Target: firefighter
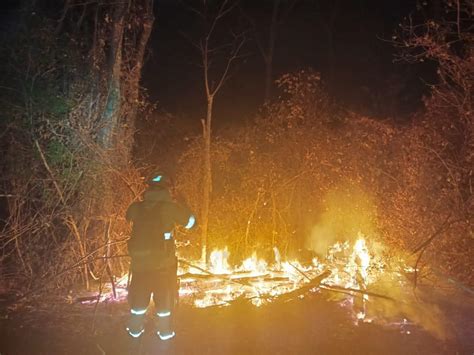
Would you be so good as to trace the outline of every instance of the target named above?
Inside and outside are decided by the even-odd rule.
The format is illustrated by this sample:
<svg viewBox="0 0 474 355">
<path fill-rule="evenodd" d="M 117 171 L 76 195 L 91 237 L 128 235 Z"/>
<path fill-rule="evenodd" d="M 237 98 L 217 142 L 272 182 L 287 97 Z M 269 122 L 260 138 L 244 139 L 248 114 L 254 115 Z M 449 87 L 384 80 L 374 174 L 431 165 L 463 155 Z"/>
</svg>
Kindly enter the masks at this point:
<svg viewBox="0 0 474 355">
<path fill-rule="evenodd" d="M 173 230 L 177 224 L 189 229 L 195 225 L 195 218 L 189 209 L 173 201 L 167 188 L 162 174 L 158 174 L 150 180 L 148 189 L 144 193 L 142 201 L 132 203 L 127 211 L 126 218 L 133 223 L 131 237 L 128 243 L 128 248 L 131 259 L 131 280 L 129 288 L 128 300 L 130 307 L 130 320 L 126 329 L 132 338 L 138 338 L 145 332 L 145 320 L 152 294 L 155 307 L 155 322 L 157 330 L 157 334 L 161 340 L 167 340 L 174 337 L 173 318 L 179 289 L 177 277 L 177 259 L 175 253 L 175 244 L 173 238 Z"/>
</svg>

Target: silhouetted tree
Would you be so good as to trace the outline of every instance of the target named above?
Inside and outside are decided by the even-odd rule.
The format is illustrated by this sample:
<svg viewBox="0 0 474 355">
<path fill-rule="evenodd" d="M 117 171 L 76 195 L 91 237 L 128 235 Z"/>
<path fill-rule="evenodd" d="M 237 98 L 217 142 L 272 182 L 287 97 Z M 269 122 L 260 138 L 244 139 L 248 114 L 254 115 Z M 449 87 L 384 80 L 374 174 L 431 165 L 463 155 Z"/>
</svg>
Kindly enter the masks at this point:
<svg viewBox="0 0 474 355">
<path fill-rule="evenodd" d="M 204 145 L 203 156 L 203 187 L 201 211 L 201 261 L 207 262 L 207 243 L 209 219 L 209 208 L 211 200 L 212 184 L 212 172 L 211 151 L 212 129 L 213 111 L 215 97 L 229 77 L 233 64 L 241 57 L 241 53 L 245 40 L 244 32 L 230 33 L 232 37 L 229 41 L 222 39 L 222 33 L 220 37 L 217 28 L 224 20 L 237 6 L 237 2 L 228 0 L 223 0 L 214 7 L 204 1 L 201 9 L 190 7 L 190 9 L 204 22 L 205 30 L 201 38 L 196 41 L 192 41 L 193 45 L 197 48 L 201 56 L 201 61 L 203 73 L 203 79 L 207 104 L 206 114 L 206 118 L 201 120 L 203 132 L 203 141 Z M 219 65 L 215 64 L 220 61 Z"/>
</svg>

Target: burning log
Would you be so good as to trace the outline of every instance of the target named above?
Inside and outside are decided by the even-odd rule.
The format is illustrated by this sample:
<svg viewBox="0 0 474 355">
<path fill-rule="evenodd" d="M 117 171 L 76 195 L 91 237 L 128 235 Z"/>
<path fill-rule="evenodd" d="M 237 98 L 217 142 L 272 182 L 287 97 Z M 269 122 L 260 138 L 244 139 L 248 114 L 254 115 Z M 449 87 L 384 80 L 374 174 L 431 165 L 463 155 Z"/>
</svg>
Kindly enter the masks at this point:
<svg viewBox="0 0 474 355">
<path fill-rule="evenodd" d="M 232 280 L 237 281 L 241 281 L 246 283 L 250 282 L 254 282 L 259 281 L 259 282 L 267 280 L 268 281 L 276 281 L 268 274 L 264 274 L 260 275 L 251 275 L 247 276 L 241 275 L 243 276 L 237 276 L 233 275 L 231 278 Z"/>
<path fill-rule="evenodd" d="M 286 282 L 290 281 L 290 278 L 286 276 L 278 276 L 274 277 L 266 277 L 261 281 L 268 282 Z"/>
<path fill-rule="evenodd" d="M 365 295 L 370 296 L 381 298 L 388 300 L 395 301 L 395 299 L 391 298 L 391 297 L 376 293 L 365 290 L 361 290 L 352 288 L 344 287 L 335 285 L 331 285 L 323 283 L 320 283 L 321 288 L 325 290 L 333 291 L 334 292 L 338 292 L 350 295 L 353 295 L 353 293 L 357 293 Z"/>
<path fill-rule="evenodd" d="M 93 294 L 95 295 L 87 296 L 76 297 L 75 301 L 76 303 L 93 302 L 93 301 L 95 302 L 99 300 L 99 294 Z"/>
<path fill-rule="evenodd" d="M 186 273 L 178 276 L 182 282 L 202 281 L 217 282 L 230 282 L 237 283 L 241 286 L 254 288 L 253 283 L 277 283 L 281 284 L 291 282 L 290 278 L 286 276 L 271 276 L 270 274 L 243 276 L 237 276 L 230 274 L 202 274 Z"/>
<path fill-rule="evenodd" d="M 207 274 L 203 274 L 189 273 L 190 272 L 181 275 L 178 275 L 178 278 L 183 281 L 196 279 L 200 280 L 217 281 L 222 280 L 228 276 L 229 275 L 210 274 L 212 273 Z"/>
<path fill-rule="evenodd" d="M 305 285 L 299 288 L 287 293 L 277 296 L 274 300 L 277 302 L 286 302 L 293 299 L 298 297 L 308 292 L 312 289 L 319 286 L 321 282 L 325 279 L 330 276 L 331 272 L 327 270 L 313 279 Z"/>
</svg>

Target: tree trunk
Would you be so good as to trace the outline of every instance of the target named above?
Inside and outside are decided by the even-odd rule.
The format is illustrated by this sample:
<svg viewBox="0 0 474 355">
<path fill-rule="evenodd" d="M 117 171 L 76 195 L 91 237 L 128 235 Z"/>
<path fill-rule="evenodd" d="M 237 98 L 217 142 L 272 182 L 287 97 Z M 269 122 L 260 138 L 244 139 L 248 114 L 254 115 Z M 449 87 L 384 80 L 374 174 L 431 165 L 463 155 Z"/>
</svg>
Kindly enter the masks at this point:
<svg viewBox="0 0 474 355">
<path fill-rule="evenodd" d="M 201 260 L 203 263 L 207 263 L 208 256 L 207 254 L 209 214 L 211 191 L 212 193 L 212 180 L 211 157 L 211 128 L 213 104 L 213 96 L 208 96 L 207 101 L 207 114 L 206 119 L 203 123 L 204 153 L 203 189 L 201 220 Z"/>
<path fill-rule="evenodd" d="M 273 58 L 269 57 L 265 62 L 265 92 L 264 103 L 268 103 L 271 97 L 273 80 L 272 81 L 273 73 Z"/>
<path fill-rule="evenodd" d="M 334 63 L 336 55 L 335 44 L 334 40 L 335 22 L 340 10 L 340 0 L 333 1 L 331 12 L 326 17 L 323 13 L 319 16 L 321 25 L 325 34 L 327 43 L 327 49 L 326 53 L 327 63 L 327 82 L 333 82 L 335 75 L 335 70 Z"/>
<path fill-rule="evenodd" d="M 112 30 L 110 48 L 108 68 L 109 68 L 108 88 L 108 92 L 105 110 L 103 116 L 103 126 L 101 130 L 100 137 L 102 145 L 106 148 L 109 148 L 113 146 L 113 138 L 114 132 L 118 124 L 121 105 L 121 77 L 122 55 L 124 24 L 124 4 L 118 4 L 114 13 L 114 22 Z"/>
<path fill-rule="evenodd" d="M 127 140 L 127 142 L 133 142 L 133 136 L 135 132 L 135 124 L 137 112 L 139 104 L 140 83 L 142 67 L 143 67 L 146 47 L 153 27 L 154 19 L 152 1 L 146 0 L 145 9 L 146 12 L 141 19 L 142 25 L 142 31 L 137 43 L 136 53 L 134 63 L 135 63 L 130 75 L 130 83 L 128 89 L 128 98 L 130 106 L 130 111 L 127 116 L 127 120 L 125 128 L 125 133 L 123 138 Z"/>
<path fill-rule="evenodd" d="M 275 0 L 273 6 L 272 16 L 272 20 L 270 28 L 269 41 L 268 51 L 265 57 L 265 102 L 268 102 L 270 100 L 272 92 L 273 76 L 273 63 L 274 51 L 277 33 L 278 23 L 278 12 L 280 0 Z"/>
</svg>

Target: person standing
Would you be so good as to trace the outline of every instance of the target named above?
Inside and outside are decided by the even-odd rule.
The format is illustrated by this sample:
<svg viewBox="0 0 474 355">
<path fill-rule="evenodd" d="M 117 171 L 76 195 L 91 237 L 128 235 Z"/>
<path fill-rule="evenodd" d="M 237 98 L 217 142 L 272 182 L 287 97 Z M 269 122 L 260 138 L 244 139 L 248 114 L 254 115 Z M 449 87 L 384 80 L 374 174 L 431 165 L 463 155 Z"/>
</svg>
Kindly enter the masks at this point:
<svg viewBox="0 0 474 355">
<path fill-rule="evenodd" d="M 132 203 L 127 210 L 126 219 L 133 223 L 131 237 L 128 243 L 128 250 L 131 257 L 131 280 L 129 288 L 128 299 L 130 307 L 130 317 L 126 330 L 131 337 L 138 338 L 145 332 L 145 320 L 152 294 L 155 307 L 155 321 L 158 337 L 162 340 L 172 339 L 175 335 L 173 323 L 179 288 L 177 276 L 177 258 L 175 254 L 175 245 L 173 237 L 174 226 L 180 225 L 190 230 L 194 225 L 196 221 L 194 216 L 188 208 L 173 201 L 167 188 L 162 174 L 158 174 L 149 181 L 149 186 L 144 193 L 142 201 Z"/>
</svg>

